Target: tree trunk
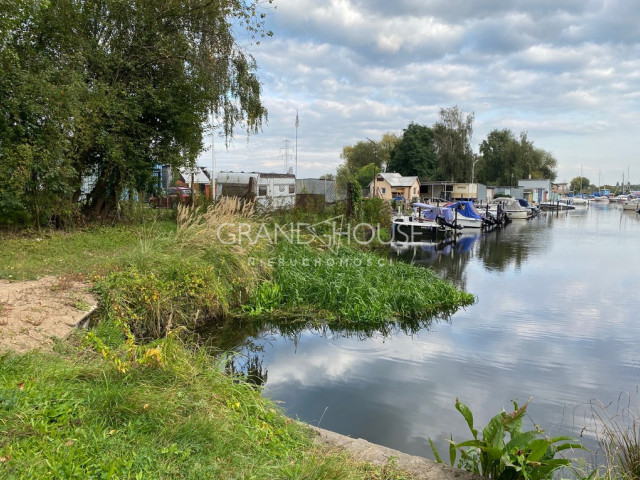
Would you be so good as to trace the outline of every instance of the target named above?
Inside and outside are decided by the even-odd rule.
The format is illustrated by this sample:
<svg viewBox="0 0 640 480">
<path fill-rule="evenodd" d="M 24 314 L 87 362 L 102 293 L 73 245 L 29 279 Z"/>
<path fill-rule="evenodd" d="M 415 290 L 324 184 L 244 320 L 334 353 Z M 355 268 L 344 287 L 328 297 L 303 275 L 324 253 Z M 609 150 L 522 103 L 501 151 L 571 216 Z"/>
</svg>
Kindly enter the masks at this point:
<svg viewBox="0 0 640 480">
<path fill-rule="evenodd" d="M 108 187 L 106 179 L 107 175 L 103 172 L 98 179 L 92 191 L 88 196 L 88 201 L 85 210 L 86 215 L 94 219 L 99 219 L 104 221 L 112 212 L 117 203 L 117 189 Z"/>
</svg>

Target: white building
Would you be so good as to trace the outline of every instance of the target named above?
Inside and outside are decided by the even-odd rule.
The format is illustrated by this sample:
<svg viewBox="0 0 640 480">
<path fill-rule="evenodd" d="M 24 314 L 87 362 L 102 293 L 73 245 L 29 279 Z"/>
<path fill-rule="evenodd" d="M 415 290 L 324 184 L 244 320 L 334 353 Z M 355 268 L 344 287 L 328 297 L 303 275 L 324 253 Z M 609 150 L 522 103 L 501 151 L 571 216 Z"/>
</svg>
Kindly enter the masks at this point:
<svg viewBox="0 0 640 480">
<path fill-rule="evenodd" d="M 250 200 L 256 202 L 256 206 L 262 209 L 269 210 L 284 208 L 293 208 L 295 204 L 295 174 L 251 172 L 219 172 L 216 179 L 216 198 L 223 196 L 233 196 Z"/>
</svg>

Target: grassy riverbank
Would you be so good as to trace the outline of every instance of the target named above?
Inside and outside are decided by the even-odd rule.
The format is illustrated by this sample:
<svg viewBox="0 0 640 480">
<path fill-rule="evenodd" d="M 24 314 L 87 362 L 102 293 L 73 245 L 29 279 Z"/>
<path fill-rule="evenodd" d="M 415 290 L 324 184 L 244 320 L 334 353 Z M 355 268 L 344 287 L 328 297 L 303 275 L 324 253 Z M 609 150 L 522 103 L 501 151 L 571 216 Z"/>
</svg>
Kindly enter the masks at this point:
<svg viewBox="0 0 640 480">
<path fill-rule="evenodd" d="M 306 428 L 282 415 L 274 405 L 260 396 L 258 390 L 225 374 L 220 362 L 203 353 L 185 348 L 178 342 L 166 340 L 155 346 L 162 352 L 161 362 L 131 368 L 124 374 L 115 366 L 91 351 L 75 347 L 73 342 L 60 345 L 57 353 L 34 353 L 21 356 L 7 355 L 0 357 L 0 478 L 58 479 L 227 478 L 254 478 L 258 479 L 291 478 L 327 479 L 404 478 L 397 472 L 359 464 L 336 452 L 327 452 L 314 445 Z"/>
<path fill-rule="evenodd" d="M 284 416 L 278 408 L 259 395 L 259 389 L 224 371 L 225 357 L 185 343 L 183 332 L 234 316 L 251 314 L 251 318 L 291 316 L 318 324 L 376 328 L 405 317 L 425 317 L 454 310 L 474 300 L 426 270 L 391 262 L 363 247 L 343 247 L 334 253 L 311 235 L 304 237 L 304 245 L 230 242 L 231 233 L 220 236 L 220 225 L 236 221 L 260 229 L 261 221 L 239 204 L 226 204 L 202 216 L 183 211 L 176 222 L 156 221 L 137 226 L 95 227 L 82 230 L 31 235 L 3 235 L 0 245 L 0 278 L 14 281 L 55 274 L 90 281 L 100 299 L 95 326 L 88 334 L 59 344 L 56 352 L 0 356 L 0 469 L 6 478 L 293 478 L 404 478 L 391 468 L 379 470 L 314 447 L 307 430 Z"/>
</svg>

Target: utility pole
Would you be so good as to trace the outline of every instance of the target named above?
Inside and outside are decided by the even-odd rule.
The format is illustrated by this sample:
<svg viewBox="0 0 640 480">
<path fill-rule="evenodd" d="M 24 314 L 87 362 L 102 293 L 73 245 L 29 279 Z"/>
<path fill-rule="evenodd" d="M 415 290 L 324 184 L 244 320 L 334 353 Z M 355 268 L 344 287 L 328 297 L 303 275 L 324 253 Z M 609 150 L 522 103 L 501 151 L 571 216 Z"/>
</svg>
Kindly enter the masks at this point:
<svg viewBox="0 0 640 480">
<path fill-rule="evenodd" d="M 472 175 L 471 182 L 473 185 L 474 181 L 474 172 L 476 163 L 479 161 L 479 157 L 472 162 Z"/>
<path fill-rule="evenodd" d="M 375 195 L 376 191 L 376 179 L 377 175 L 376 170 L 376 164 L 378 159 L 377 154 L 377 143 L 370 139 L 370 138 L 366 137 L 368 141 L 370 141 L 374 146 L 374 156 L 373 177 L 373 190 L 371 193 L 371 197 L 372 199 Z"/>
<path fill-rule="evenodd" d="M 215 136 L 214 121 L 213 112 L 211 115 L 211 136 L 212 134 L 211 142 L 212 164 L 211 176 L 210 180 L 211 186 L 211 197 L 212 201 L 216 201 L 216 195 L 215 168 L 216 158 L 215 160 L 214 140 Z"/>
<path fill-rule="evenodd" d="M 296 129 L 295 138 L 295 176 L 297 180 L 297 170 L 298 150 L 298 133 L 299 121 L 298 110 L 296 110 L 296 116 L 295 125 Z"/>
</svg>

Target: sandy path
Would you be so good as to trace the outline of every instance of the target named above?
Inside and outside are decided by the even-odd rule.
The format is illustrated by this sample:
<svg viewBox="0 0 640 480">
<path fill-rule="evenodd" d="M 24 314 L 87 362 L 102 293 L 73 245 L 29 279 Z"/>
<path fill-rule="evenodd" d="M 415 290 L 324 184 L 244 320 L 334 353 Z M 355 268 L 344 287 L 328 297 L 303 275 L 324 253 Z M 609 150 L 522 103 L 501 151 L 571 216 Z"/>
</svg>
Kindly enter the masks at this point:
<svg viewBox="0 0 640 480">
<path fill-rule="evenodd" d="M 66 277 L 55 277 L 49 276 L 33 281 L 11 282 L 0 279 L 0 353 L 9 350 L 21 353 L 34 349 L 51 349 L 54 337 L 62 339 L 68 336 L 79 321 L 95 308 L 98 300 L 90 293 L 88 284 Z"/>
</svg>

